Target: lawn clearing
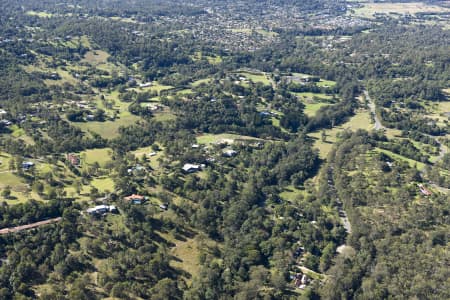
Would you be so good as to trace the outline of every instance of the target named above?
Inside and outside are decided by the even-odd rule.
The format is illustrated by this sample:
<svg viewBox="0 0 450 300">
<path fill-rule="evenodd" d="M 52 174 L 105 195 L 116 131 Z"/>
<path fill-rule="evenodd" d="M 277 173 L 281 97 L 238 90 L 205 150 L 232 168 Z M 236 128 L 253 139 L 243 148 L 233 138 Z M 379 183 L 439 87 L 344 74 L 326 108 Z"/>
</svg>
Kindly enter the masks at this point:
<svg viewBox="0 0 450 300">
<path fill-rule="evenodd" d="M 92 164 L 96 162 L 98 162 L 101 167 L 104 167 L 108 161 L 109 162 L 111 159 L 112 148 L 103 148 L 101 149 L 90 149 L 83 152 L 81 154 L 82 161 L 82 163 Z"/>
<path fill-rule="evenodd" d="M 200 144 L 211 144 L 215 143 L 226 142 L 230 144 L 234 142 L 236 140 L 260 140 L 257 138 L 234 134 L 205 134 L 197 136 L 197 143 Z"/>
<path fill-rule="evenodd" d="M 194 239 L 188 239 L 185 241 L 175 240 L 171 241 L 177 245 L 171 249 L 171 254 L 177 258 L 177 260 L 171 260 L 169 264 L 173 267 L 181 269 L 187 272 L 193 277 L 198 275 L 200 270 L 199 257 L 199 252 L 200 252 L 197 241 Z"/>
<path fill-rule="evenodd" d="M 304 113 L 309 117 L 313 117 L 320 108 L 324 106 L 328 106 L 331 104 L 327 103 L 320 102 L 318 103 L 306 103 L 305 106 Z"/>
<path fill-rule="evenodd" d="M 43 11 L 27 11 L 26 14 L 30 16 L 36 16 L 40 18 L 50 18 L 54 15 L 53 14 Z"/>
<path fill-rule="evenodd" d="M 206 84 L 210 82 L 211 81 L 213 80 L 210 78 L 204 78 L 206 79 L 202 79 L 192 82 L 191 85 L 192 87 L 196 87 L 201 85 L 202 84 Z"/>
<path fill-rule="evenodd" d="M 109 177 L 104 177 L 100 178 L 96 178 L 91 181 L 91 185 L 98 189 L 100 193 L 103 193 L 107 191 L 111 192 L 114 191 L 114 186 L 115 188 L 114 181 Z"/>
<path fill-rule="evenodd" d="M 257 83 L 259 82 L 265 85 L 270 85 L 271 83 L 269 79 L 266 74 L 261 72 L 261 73 L 242 72 L 237 73 L 241 76 L 242 76 L 255 83 Z"/>
<path fill-rule="evenodd" d="M 95 65 L 107 63 L 107 60 L 110 55 L 106 52 L 101 50 L 93 50 L 87 52 L 81 62 L 85 62 L 90 64 Z"/>
<path fill-rule="evenodd" d="M 303 92 L 296 92 L 292 93 L 295 94 L 300 100 L 305 101 L 326 100 L 324 101 L 333 99 L 333 96 L 322 93 Z"/>
<path fill-rule="evenodd" d="M 372 130 L 374 125 L 371 122 L 370 115 L 368 111 L 364 110 L 365 111 L 360 111 L 352 117 L 345 123 L 339 126 L 329 129 L 325 129 L 326 137 L 325 141 L 322 140 L 322 131 L 319 131 L 308 134 L 315 140 L 314 146 L 319 149 L 320 156 L 323 160 L 327 157 L 337 139 L 337 135 L 344 130 L 350 130 L 355 131 L 359 129 Z"/>
<path fill-rule="evenodd" d="M 118 129 L 122 126 L 127 126 L 133 124 L 141 118 L 134 115 L 129 114 L 128 116 L 121 116 L 120 118 L 113 121 L 99 122 L 92 122 L 74 123 L 71 124 L 78 127 L 82 130 L 86 132 L 92 131 L 107 139 L 111 139 L 117 137 L 119 134 Z"/>
<path fill-rule="evenodd" d="M 308 194 L 306 191 L 307 190 L 302 190 L 298 189 L 291 185 L 286 187 L 285 187 L 283 191 L 278 195 L 283 199 L 289 201 L 296 201 L 298 197 L 300 197 L 304 196 Z"/>
<path fill-rule="evenodd" d="M 395 153 L 388 150 L 382 149 L 377 147 L 377 148 L 374 149 L 374 151 L 379 153 L 383 153 L 389 156 L 394 159 L 398 160 L 399 161 L 404 161 L 408 163 L 410 167 L 416 167 L 419 171 L 422 170 L 425 166 L 425 164 L 421 162 L 416 161 L 403 156 Z"/>
</svg>

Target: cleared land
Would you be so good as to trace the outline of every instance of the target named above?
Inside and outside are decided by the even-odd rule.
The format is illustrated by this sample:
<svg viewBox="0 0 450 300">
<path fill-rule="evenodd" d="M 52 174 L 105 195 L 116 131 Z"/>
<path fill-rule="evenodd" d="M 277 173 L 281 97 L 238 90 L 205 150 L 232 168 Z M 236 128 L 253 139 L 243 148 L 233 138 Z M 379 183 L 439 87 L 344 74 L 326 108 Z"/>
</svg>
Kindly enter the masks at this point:
<svg viewBox="0 0 450 300">
<path fill-rule="evenodd" d="M 234 142 L 236 140 L 257 140 L 259 139 L 253 137 L 234 134 L 204 134 L 197 137 L 197 143 L 200 144 L 206 144 L 221 143 L 225 142 L 230 144 Z"/>
<path fill-rule="evenodd" d="M 373 18 L 375 14 L 401 14 L 403 15 L 408 14 L 412 15 L 418 13 L 435 13 L 450 12 L 450 9 L 441 6 L 423 3 L 424 2 L 413 2 L 409 3 L 363 3 L 363 7 L 355 9 L 355 14 L 358 16 L 368 18 Z"/>
<path fill-rule="evenodd" d="M 345 123 L 332 129 L 325 130 L 326 138 L 324 142 L 322 139 L 322 131 L 320 131 L 309 134 L 315 141 L 314 146 L 319 149 L 321 158 L 325 159 L 328 155 L 337 139 L 337 135 L 341 132 L 345 130 L 350 130 L 354 131 L 359 129 L 372 130 L 373 128 L 373 123 L 371 122 L 370 115 L 368 111 L 364 110 L 359 112 Z"/>
<path fill-rule="evenodd" d="M 72 123 L 74 125 L 86 132 L 92 131 L 98 134 L 104 138 L 110 139 L 118 136 L 118 131 L 121 126 L 125 126 L 133 124 L 140 119 L 138 116 L 132 115 L 128 115 L 130 116 L 121 117 L 115 120 L 116 121 L 96 122 Z"/>
<path fill-rule="evenodd" d="M 34 223 L 20 226 L 9 228 L 5 228 L 0 230 L 0 235 L 2 235 L 6 234 L 20 231 L 37 227 L 44 225 L 45 225 L 58 222 L 61 221 L 61 217 L 59 217 L 57 218 L 51 219 Z"/>
</svg>

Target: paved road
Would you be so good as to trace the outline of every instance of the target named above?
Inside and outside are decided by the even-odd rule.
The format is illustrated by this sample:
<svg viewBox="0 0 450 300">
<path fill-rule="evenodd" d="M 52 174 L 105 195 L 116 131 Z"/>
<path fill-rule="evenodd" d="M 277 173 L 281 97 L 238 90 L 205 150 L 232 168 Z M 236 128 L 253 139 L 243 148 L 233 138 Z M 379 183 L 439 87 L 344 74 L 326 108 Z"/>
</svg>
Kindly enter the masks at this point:
<svg viewBox="0 0 450 300">
<path fill-rule="evenodd" d="M 374 102 L 369 95 L 367 90 L 364 90 L 363 92 L 368 102 L 368 106 L 371 112 L 374 117 L 375 125 L 374 129 L 377 130 L 384 130 L 385 128 L 382 124 L 376 112 L 376 106 Z"/>
<path fill-rule="evenodd" d="M 332 190 L 334 195 L 335 195 L 336 199 L 335 199 L 338 204 L 338 210 L 339 216 L 344 227 L 347 233 L 350 234 L 352 231 L 351 224 L 348 218 L 346 211 L 344 210 L 342 201 L 338 198 L 337 197 L 337 192 L 335 187 L 334 184 L 332 173 L 332 168 L 328 169 L 328 185 L 331 190 Z"/>
<path fill-rule="evenodd" d="M 49 224 L 54 223 L 61 221 L 62 218 L 61 217 L 57 217 L 59 218 L 50 219 L 43 221 L 38 222 L 20 226 L 9 228 L 0 229 L 0 235 L 4 235 L 10 233 L 12 233 L 20 231 L 37 227 Z"/>
</svg>

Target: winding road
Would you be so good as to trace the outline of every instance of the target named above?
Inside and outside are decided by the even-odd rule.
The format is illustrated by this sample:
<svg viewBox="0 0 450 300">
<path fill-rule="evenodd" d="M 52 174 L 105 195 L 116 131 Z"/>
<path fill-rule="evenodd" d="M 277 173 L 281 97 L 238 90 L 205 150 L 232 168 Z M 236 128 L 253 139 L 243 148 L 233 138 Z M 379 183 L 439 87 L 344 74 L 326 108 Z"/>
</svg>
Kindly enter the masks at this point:
<svg viewBox="0 0 450 300">
<path fill-rule="evenodd" d="M 386 129 L 382 124 L 376 112 L 376 107 L 375 103 L 370 96 L 367 90 L 364 90 L 363 92 L 368 102 L 368 106 L 372 115 L 373 115 L 375 123 L 375 125 L 374 129 L 377 130 L 382 130 Z"/>
</svg>

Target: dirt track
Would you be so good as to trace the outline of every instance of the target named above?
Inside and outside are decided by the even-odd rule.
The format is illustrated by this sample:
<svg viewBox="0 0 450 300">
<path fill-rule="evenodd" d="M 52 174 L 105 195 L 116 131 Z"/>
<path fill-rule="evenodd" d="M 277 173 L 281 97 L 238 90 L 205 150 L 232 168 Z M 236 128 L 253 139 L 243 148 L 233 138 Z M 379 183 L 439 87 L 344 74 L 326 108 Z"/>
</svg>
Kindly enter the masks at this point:
<svg viewBox="0 0 450 300">
<path fill-rule="evenodd" d="M 58 222 L 63 218 L 59 217 L 58 218 L 50 219 L 44 221 L 40 221 L 38 222 L 25 225 L 23 225 L 15 227 L 0 229 L 0 235 L 3 235 L 29 229 L 37 227 L 44 225 L 50 224 Z"/>
</svg>

